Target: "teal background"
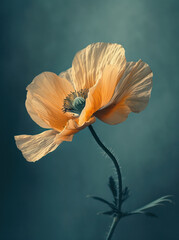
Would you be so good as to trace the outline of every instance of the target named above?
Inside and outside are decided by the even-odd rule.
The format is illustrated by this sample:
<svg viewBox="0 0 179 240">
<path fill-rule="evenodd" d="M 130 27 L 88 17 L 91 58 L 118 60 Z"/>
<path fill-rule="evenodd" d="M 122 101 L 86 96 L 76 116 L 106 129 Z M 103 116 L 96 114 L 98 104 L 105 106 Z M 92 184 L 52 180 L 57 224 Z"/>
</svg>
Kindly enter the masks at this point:
<svg viewBox="0 0 179 240">
<path fill-rule="evenodd" d="M 21 153 L 16 147 L 12 136 L 22 134 L 35 134 L 44 131 L 32 121 L 25 109 L 26 87 L 36 75 L 44 71 L 59 73 L 69 68 L 76 52 L 93 42 L 114 42 L 122 44 L 126 50 L 127 61 L 136 61 L 140 58 L 149 64 L 154 73 L 152 97 L 146 110 L 139 114 L 130 114 L 129 118 L 123 123 L 115 126 L 111 126 L 98 121 L 93 126 L 105 144 L 111 148 L 114 153 L 119 159 L 122 170 L 124 185 L 130 186 L 131 196 L 125 205 L 125 209 L 130 210 L 141 206 L 163 195 L 174 194 L 174 204 L 156 208 L 155 212 L 159 215 L 159 219 L 153 219 L 142 216 L 135 216 L 122 220 L 115 231 L 114 240 L 179 240 L 179 209 L 178 202 L 179 198 L 178 125 L 178 92 L 179 82 L 178 78 L 179 32 L 179 4 L 177 0 L 120 0 L 100 0 L 90 1 L 78 0 L 74 1 L 70 0 L 7 0 L 1 2 L 0 12 L 1 36 L 0 44 L 1 52 L 1 125 L 0 129 L 1 153 L 0 182 L 1 186 L 0 207 L 0 239 L 5 240 L 73 240 L 103 240 L 106 234 L 112 219 L 106 216 L 96 216 L 97 211 L 106 210 L 105 206 L 85 197 L 89 194 L 99 195 L 110 199 L 111 195 L 107 187 L 107 179 L 113 172 L 113 167 L 111 162 L 97 146 L 87 128 L 76 135 L 71 143 L 65 142 L 55 151 L 34 164 L 26 162 Z"/>
</svg>

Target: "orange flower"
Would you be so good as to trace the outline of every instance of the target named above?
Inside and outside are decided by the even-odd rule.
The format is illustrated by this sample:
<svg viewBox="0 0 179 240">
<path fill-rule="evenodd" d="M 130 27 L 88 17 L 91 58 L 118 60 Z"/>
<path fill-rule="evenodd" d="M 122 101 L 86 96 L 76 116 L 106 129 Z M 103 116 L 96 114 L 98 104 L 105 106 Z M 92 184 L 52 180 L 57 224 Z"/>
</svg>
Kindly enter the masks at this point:
<svg viewBox="0 0 179 240">
<path fill-rule="evenodd" d="M 21 150 L 23 155 L 28 161 L 33 162 L 37 161 L 48 153 L 53 151 L 64 141 L 72 141 L 73 135 L 96 121 L 96 117 L 108 124 L 117 124 L 123 122 L 127 118 L 129 113 L 133 112 L 137 113 L 141 111 L 146 107 L 150 97 L 152 86 L 152 72 L 149 66 L 141 60 L 137 62 L 126 62 L 124 47 L 118 44 L 104 43 L 96 43 L 88 46 L 76 54 L 72 63 L 72 67 L 58 76 L 54 73 L 48 72 L 44 72 L 37 76 L 27 88 L 26 108 L 29 114 L 34 121 L 43 128 L 49 128 L 51 129 L 36 135 L 25 135 L 15 136 L 17 147 Z"/>
</svg>

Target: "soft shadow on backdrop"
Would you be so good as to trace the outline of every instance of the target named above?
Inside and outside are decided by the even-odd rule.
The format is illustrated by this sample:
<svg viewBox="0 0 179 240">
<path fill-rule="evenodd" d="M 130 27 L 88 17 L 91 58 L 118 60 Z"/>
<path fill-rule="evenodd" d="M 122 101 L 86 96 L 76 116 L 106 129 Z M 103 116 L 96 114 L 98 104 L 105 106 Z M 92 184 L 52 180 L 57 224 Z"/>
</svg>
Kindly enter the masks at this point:
<svg viewBox="0 0 179 240">
<path fill-rule="evenodd" d="M 178 37 L 178 15 L 179 5 L 177 0 L 134 0 L 97 0 L 93 1 L 75 0 L 21 0 L 13 1 L 8 0 L 1 2 L 1 105 L 1 165 L 0 172 L 1 194 L 0 201 L 1 215 L 0 238 L 4 240 L 47 240 L 51 239 L 74 240 L 103 240 L 106 232 L 112 219 L 104 216 L 96 216 L 96 212 L 106 209 L 98 203 L 85 197 L 88 193 L 111 198 L 110 193 L 106 187 L 107 179 L 113 171 L 113 167 L 109 159 L 104 157 L 89 133 L 88 128 L 75 135 L 72 143 L 64 143 L 54 152 L 35 163 L 27 163 L 15 145 L 13 136 L 20 134 L 34 134 L 43 131 L 30 118 L 26 111 L 24 104 L 26 95 L 26 87 L 36 75 L 44 71 L 59 73 L 69 68 L 76 52 L 92 42 L 114 42 L 122 44 L 126 50 L 127 61 L 136 61 L 140 58 L 151 66 L 154 74 L 154 80 L 151 100 L 145 111 L 139 114 L 130 114 L 129 118 L 124 123 L 114 126 L 110 126 L 98 121 L 93 125 L 100 136 L 119 158 L 122 169 L 124 184 L 129 186 L 131 190 L 131 197 L 126 203 L 126 208 L 133 209 L 161 196 L 168 194 L 175 194 L 175 204 L 155 209 L 160 219 L 152 219 L 141 216 L 136 216 L 122 220 L 116 230 L 114 239 L 137 240 L 179 240 L 178 222 L 179 208 L 177 203 L 179 199 L 178 183 L 179 179 L 178 124 L 178 56 L 179 52 Z"/>
</svg>

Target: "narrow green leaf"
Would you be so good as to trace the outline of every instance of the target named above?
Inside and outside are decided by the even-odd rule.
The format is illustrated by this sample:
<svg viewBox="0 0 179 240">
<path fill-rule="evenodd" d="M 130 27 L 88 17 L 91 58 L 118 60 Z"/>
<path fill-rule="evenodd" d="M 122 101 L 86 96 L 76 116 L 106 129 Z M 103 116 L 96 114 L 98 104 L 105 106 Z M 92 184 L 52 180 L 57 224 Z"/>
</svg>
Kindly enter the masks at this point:
<svg viewBox="0 0 179 240">
<path fill-rule="evenodd" d="M 155 214 L 150 212 L 145 212 L 145 215 L 151 217 L 157 218 L 159 217 Z"/>
<path fill-rule="evenodd" d="M 89 198 L 93 198 L 93 199 L 97 200 L 106 204 L 111 208 L 114 210 L 116 209 L 115 205 L 112 203 L 111 203 L 104 199 L 100 197 L 95 196 L 91 196 L 90 195 L 86 196 Z"/>
<path fill-rule="evenodd" d="M 149 213 L 145 210 L 147 210 L 154 207 L 162 205 L 167 202 L 172 203 L 172 200 L 169 198 L 173 196 L 169 195 L 167 195 L 155 200 L 155 201 L 150 202 L 150 203 L 138 209 L 135 209 L 137 210 L 131 212 L 131 214 L 146 214 Z M 149 214 L 150 216 L 150 213 Z"/>
<path fill-rule="evenodd" d="M 100 212 L 96 213 L 99 215 L 103 214 L 104 215 L 113 215 L 114 213 L 114 211 L 102 211 L 104 212 Z"/>
<path fill-rule="evenodd" d="M 111 176 L 109 177 L 109 181 L 108 185 L 111 191 L 114 198 L 114 201 L 116 204 L 117 200 L 117 188 L 116 183 L 113 177 Z"/>
<path fill-rule="evenodd" d="M 122 202 L 126 201 L 129 197 L 129 188 L 127 187 L 126 186 L 122 192 Z"/>
</svg>

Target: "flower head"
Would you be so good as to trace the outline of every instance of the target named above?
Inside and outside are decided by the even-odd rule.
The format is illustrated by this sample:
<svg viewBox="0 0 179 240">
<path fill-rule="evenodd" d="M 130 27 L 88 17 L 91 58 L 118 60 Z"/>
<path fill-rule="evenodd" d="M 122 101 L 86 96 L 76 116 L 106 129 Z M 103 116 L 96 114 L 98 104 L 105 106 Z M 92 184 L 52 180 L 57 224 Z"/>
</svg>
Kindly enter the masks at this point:
<svg viewBox="0 0 179 240">
<path fill-rule="evenodd" d="M 137 113 L 141 111 L 146 107 L 150 97 L 152 86 L 152 72 L 149 66 L 141 60 L 137 62 L 126 62 L 124 47 L 118 44 L 104 43 L 95 43 L 88 46 L 76 54 L 72 63 L 72 67 L 58 76 L 54 73 L 48 72 L 44 72 L 37 76 L 27 88 L 26 109 L 33 120 L 41 127 L 51 129 L 36 135 L 25 135 L 15 136 L 17 146 L 22 152 L 24 156 L 28 161 L 33 162 L 37 161 L 48 153 L 53 151 L 64 141 L 71 141 L 75 133 L 94 123 L 97 117 L 102 121 L 109 124 L 117 124 L 123 122 L 127 118 L 129 113 L 133 112 Z"/>
</svg>

